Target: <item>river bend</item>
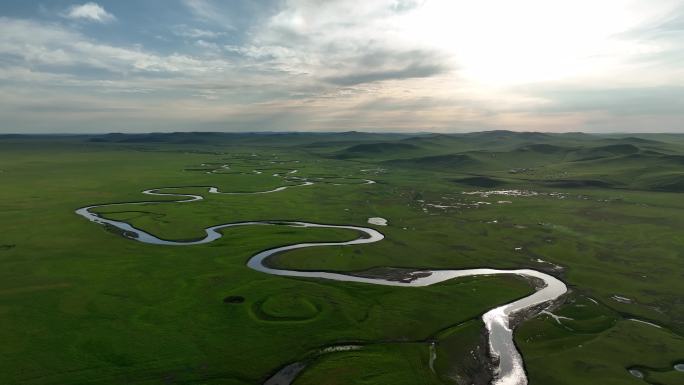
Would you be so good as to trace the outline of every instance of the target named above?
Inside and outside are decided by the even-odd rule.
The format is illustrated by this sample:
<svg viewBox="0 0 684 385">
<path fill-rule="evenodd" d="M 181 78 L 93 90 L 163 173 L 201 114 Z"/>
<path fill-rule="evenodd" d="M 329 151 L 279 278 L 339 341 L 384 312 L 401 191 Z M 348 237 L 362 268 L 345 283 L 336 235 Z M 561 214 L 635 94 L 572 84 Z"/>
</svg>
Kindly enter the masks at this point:
<svg viewBox="0 0 684 385">
<path fill-rule="evenodd" d="M 248 193 L 244 192 L 222 192 L 215 186 L 192 186 L 160 188 L 145 190 L 143 194 L 157 196 L 170 196 L 184 198 L 170 201 L 148 201 L 93 205 L 77 209 L 75 213 L 97 224 L 112 226 L 120 230 L 128 238 L 144 243 L 169 246 L 185 246 L 209 243 L 222 237 L 220 230 L 239 226 L 272 225 L 312 228 L 332 228 L 353 230 L 361 235 L 353 240 L 337 242 L 299 243 L 264 250 L 252 256 L 247 263 L 248 267 L 263 273 L 280 276 L 310 278 L 390 286 L 423 287 L 462 277 L 502 275 L 502 274 L 515 275 L 541 280 L 544 284 L 531 295 L 488 311 L 482 317 L 489 335 L 489 351 L 495 365 L 493 385 L 527 385 L 527 380 L 522 358 L 513 341 L 513 327 L 511 323 L 512 316 L 555 300 L 567 292 L 567 287 L 562 281 L 548 274 L 530 269 L 501 270 L 488 268 L 441 270 L 424 270 L 416 278 L 410 282 L 358 276 L 335 272 L 287 270 L 268 267 L 267 259 L 275 254 L 303 248 L 367 244 L 381 241 L 385 236 L 375 229 L 361 226 L 325 224 L 297 221 L 252 221 L 225 223 L 205 228 L 205 238 L 188 241 L 176 241 L 164 240 L 124 222 L 105 218 L 90 211 L 94 208 L 134 204 L 138 205 L 195 202 L 203 199 L 202 195 L 186 194 L 159 191 L 166 190 L 197 188 L 207 189 L 207 193 L 236 195 L 245 194 L 262 194 L 278 192 L 293 187 L 311 186 L 314 182 L 305 182 L 299 185 L 278 187 L 272 190 Z"/>
</svg>

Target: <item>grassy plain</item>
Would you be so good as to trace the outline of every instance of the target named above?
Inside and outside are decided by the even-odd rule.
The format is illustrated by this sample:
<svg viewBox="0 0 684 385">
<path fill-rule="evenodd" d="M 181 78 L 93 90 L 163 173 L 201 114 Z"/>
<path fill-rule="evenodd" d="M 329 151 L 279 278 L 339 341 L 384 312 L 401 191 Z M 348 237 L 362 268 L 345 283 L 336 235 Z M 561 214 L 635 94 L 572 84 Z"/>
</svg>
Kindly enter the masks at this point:
<svg viewBox="0 0 684 385">
<path fill-rule="evenodd" d="M 245 261 L 258 250 L 296 242 L 352 239 L 356 234 L 341 230 L 259 226 L 226 230 L 222 239 L 206 245 L 175 247 L 147 245 L 124 238 L 73 214 L 78 207 L 100 203 L 175 199 L 142 195 L 141 190 L 170 186 L 169 192 L 202 194 L 206 200 L 184 204 L 122 205 L 97 209 L 105 217 L 127 221 L 167 240 L 200 238 L 206 226 L 244 220 L 305 220 L 325 223 L 367 225 L 368 217 L 388 218 L 388 227 L 376 226 L 387 238 L 375 244 L 298 250 L 277 256 L 270 263 L 283 268 L 358 271 L 387 266 L 408 268 L 529 267 L 559 275 L 573 291 L 554 314 L 564 316 L 557 321 L 546 313 L 522 324 L 515 335 L 533 385 L 574 384 L 680 384 L 684 373 L 672 371 L 672 363 L 684 361 L 684 198 L 684 140 L 678 136 L 607 136 L 494 133 L 409 136 L 350 133 L 261 135 L 176 134 L 143 136 L 123 135 L 88 137 L 0 137 L 0 264 L 0 384 L 259 384 L 279 368 L 330 344 L 353 342 L 365 345 L 360 351 L 330 353 L 315 359 L 294 384 L 430 384 L 467 382 L 476 365 L 467 355 L 481 343 L 481 313 L 531 292 L 527 282 L 510 277 L 463 279 L 425 288 L 395 288 L 269 276 L 245 268 Z M 264 191 L 285 185 L 296 186 L 277 193 L 256 195 L 210 195 L 203 186 L 216 186 L 226 192 Z M 634 378 L 626 369 L 638 367 L 646 378 Z M 435 342 L 437 358 L 430 366 L 430 344 Z M 245 297 L 243 303 L 225 303 L 227 296 Z M 304 186 L 293 176 L 315 181 L 314 186 Z M 519 190 L 516 194 L 486 192 L 494 190 Z M 652 322 L 660 328 L 631 320 Z"/>
</svg>

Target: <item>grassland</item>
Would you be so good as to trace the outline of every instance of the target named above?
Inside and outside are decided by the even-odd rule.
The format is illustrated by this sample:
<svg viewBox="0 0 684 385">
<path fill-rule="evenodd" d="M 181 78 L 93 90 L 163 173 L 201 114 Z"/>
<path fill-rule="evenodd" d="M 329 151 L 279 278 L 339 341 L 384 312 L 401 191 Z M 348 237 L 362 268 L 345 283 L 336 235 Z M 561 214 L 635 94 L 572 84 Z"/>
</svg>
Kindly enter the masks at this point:
<svg viewBox="0 0 684 385">
<path fill-rule="evenodd" d="M 97 210 L 102 216 L 127 221 L 164 239 L 194 239 L 209 225 L 246 220 L 303 220 L 326 223 L 366 225 L 368 217 L 386 217 L 385 240 L 375 244 L 298 250 L 273 258 L 275 266 L 299 269 L 362 271 L 384 266 L 407 268 L 529 267 L 560 276 L 573 291 L 552 316 L 544 313 L 520 326 L 516 335 L 532 385 L 575 384 L 680 384 L 684 373 L 672 371 L 672 364 L 684 361 L 684 198 L 684 137 L 668 135 L 616 136 L 491 132 L 461 135 L 297 134 L 176 134 L 43 137 L 0 137 L 0 264 L 0 384 L 260 384 L 283 365 L 309 357 L 320 347 L 351 342 L 365 346 L 359 351 L 330 353 L 316 358 L 294 384 L 453 384 L 477 377 L 478 363 L 471 353 L 483 350 L 480 315 L 495 306 L 526 295 L 532 290 L 525 281 L 509 277 L 463 279 L 425 288 L 403 289 L 268 276 L 245 268 L 246 259 L 261 249 L 297 242 L 349 240 L 356 235 L 342 230 L 259 227 L 229 229 L 214 243 L 189 247 L 165 247 L 135 243 L 73 214 L 78 207 L 100 203 L 173 199 L 141 195 L 144 189 L 174 186 L 173 191 L 203 195 L 205 200 L 186 204 L 108 206 Z M 262 195 L 209 195 L 205 186 L 216 186 L 224 192 L 251 192 L 301 184 L 301 177 L 317 183 Z M 646 378 L 632 377 L 628 368 L 640 368 Z M 431 366 L 429 356 L 433 342 L 438 356 Z M 223 301 L 228 296 L 243 297 L 245 302 Z M 517 190 L 512 195 L 492 190 Z"/>
</svg>

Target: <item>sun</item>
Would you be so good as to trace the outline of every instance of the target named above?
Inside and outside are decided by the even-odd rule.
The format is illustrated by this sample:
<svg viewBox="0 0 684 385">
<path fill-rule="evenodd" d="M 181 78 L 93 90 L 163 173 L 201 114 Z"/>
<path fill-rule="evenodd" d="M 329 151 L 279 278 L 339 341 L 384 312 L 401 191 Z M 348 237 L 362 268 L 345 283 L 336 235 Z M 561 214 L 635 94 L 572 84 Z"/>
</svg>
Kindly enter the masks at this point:
<svg viewBox="0 0 684 385">
<path fill-rule="evenodd" d="M 406 37 L 445 53 L 450 57 L 461 76 L 473 81 L 493 86 L 500 86 L 547 81 L 557 81 L 596 74 L 602 71 L 608 71 L 617 64 L 615 58 L 645 47 L 636 47 L 620 39 L 620 34 L 638 26 L 646 18 L 658 17 L 637 2 L 621 0 L 589 1 L 584 0 L 564 1 L 534 0 L 483 0 L 477 1 L 435 0 L 426 2 L 401 21 Z"/>
</svg>

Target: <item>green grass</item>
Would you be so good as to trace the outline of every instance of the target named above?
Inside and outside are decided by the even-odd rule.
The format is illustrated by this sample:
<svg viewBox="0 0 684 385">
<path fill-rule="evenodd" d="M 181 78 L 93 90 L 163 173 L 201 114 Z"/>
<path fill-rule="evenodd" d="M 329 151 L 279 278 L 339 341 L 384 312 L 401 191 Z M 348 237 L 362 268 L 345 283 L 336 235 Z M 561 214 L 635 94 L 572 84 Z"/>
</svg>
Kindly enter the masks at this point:
<svg viewBox="0 0 684 385">
<path fill-rule="evenodd" d="M 308 368 L 293 384 L 298 385 L 315 385 L 319 384 L 338 385 L 359 385 L 382 384 L 413 385 L 435 385 L 441 383 L 437 377 L 429 368 L 429 354 L 427 344 L 384 344 L 368 346 L 359 351 L 341 352 L 325 355 Z"/>
<path fill-rule="evenodd" d="M 296 177 L 323 178 L 316 185 L 260 195 L 217 195 L 196 187 L 168 190 L 205 196 L 203 202 L 108 206 L 95 210 L 107 217 L 127 221 L 162 238 L 182 240 L 202 237 L 206 226 L 246 220 L 294 220 L 367 226 L 368 217 L 387 217 L 386 239 L 376 244 L 303 249 L 276 256 L 271 262 L 278 267 L 316 270 L 359 271 L 383 266 L 413 268 L 526 267 L 551 271 L 552 263 L 565 267 L 561 275 L 574 292 L 567 302 L 553 313 L 571 318 L 558 323 L 545 314 L 522 324 L 515 335 L 533 385 L 643 383 L 626 372 L 629 367 L 643 367 L 648 382 L 669 385 L 684 382 L 684 373 L 671 371 L 672 363 L 684 360 L 683 236 L 684 204 L 680 193 L 659 191 L 677 183 L 682 167 L 672 155 L 684 154 L 683 142 L 666 137 L 647 137 L 654 143 L 629 138 L 539 135 L 524 136 L 497 133 L 416 138 L 348 135 L 214 139 L 205 144 L 154 143 L 91 143 L 82 138 L 0 139 L 0 264 L 0 384 L 258 384 L 283 365 L 308 357 L 318 348 L 336 343 L 359 342 L 366 346 L 361 351 L 324 354 L 303 373 L 296 384 L 453 383 L 476 373 L 479 365 L 470 352 L 483 350 L 481 314 L 493 307 L 528 294 L 531 289 L 525 281 L 509 277 L 486 277 L 456 280 L 426 288 L 397 288 L 270 276 L 248 269 L 244 263 L 259 250 L 297 242 L 349 240 L 358 235 L 345 230 L 258 226 L 224 229 L 224 237 L 210 244 L 186 247 L 162 247 L 128 240 L 74 214 L 75 209 L 89 204 L 175 199 L 142 195 L 141 190 L 165 186 L 215 186 L 226 192 L 261 191 L 299 182 L 271 176 L 297 169 Z M 461 192 L 492 189 L 534 190 L 540 195 L 519 197 L 466 195 Z M 216 175 L 185 169 L 217 167 L 230 164 Z M 429 366 L 429 342 L 436 342 L 434 372 Z M 350 160 L 334 156 L 358 144 Z M 626 320 L 633 317 L 662 325 L 662 329 Z M 243 303 L 224 303 L 227 296 L 244 296 Z M 477 186 L 490 180 L 504 181 L 499 187 Z M 631 304 L 614 301 L 614 294 L 632 299 Z M 411 146 L 374 145 L 397 141 Z M 570 183 L 566 181 L 600 181 L 604 184 Z M 363 179 L 374 179 L 377 184 L 357 184 Z M 511 174 L 511 167 L 528 169 Z M 576 161 L 591 154 L 596 159 Z"/>
<path fill-rule="evenodd" d="M 683 373 L 675 372 L 669 364 L 684 353 L 684 338 L 666 330 L 628 320 L 620 320 L 610 327 L 602 330 L 585 330 L 596 329 L 595 319 L 577 321 L 561 325 L 550 319 L 536 319 L 524 324 L 517 333 L 517 343 L 525 354 L 531 382 L 560 384 L 593 383 L 599 375 L 604 384 L 637 384 L 642 383 L 628 372 L 628 368 L 641 367 L 667 368 L 667 374 L 644 370 L 648 375 L 645 380 L 654 383 L 672 385 L 681 384 Z M 585 323 L 584 330 L 577 330 L 572 326 Z M 543 370 L 541 366 L 542 362 L 544 366 L 552 365 L 553 371 Z"/>
</svg>

